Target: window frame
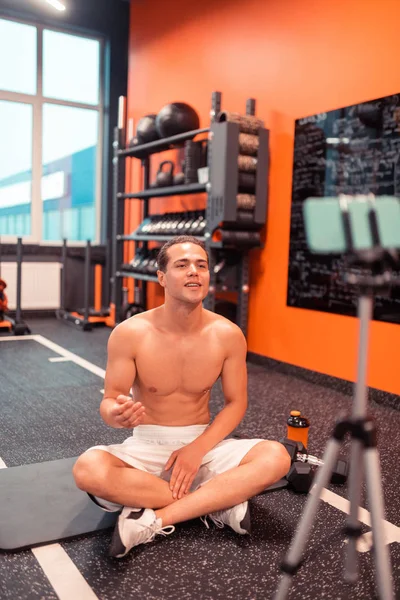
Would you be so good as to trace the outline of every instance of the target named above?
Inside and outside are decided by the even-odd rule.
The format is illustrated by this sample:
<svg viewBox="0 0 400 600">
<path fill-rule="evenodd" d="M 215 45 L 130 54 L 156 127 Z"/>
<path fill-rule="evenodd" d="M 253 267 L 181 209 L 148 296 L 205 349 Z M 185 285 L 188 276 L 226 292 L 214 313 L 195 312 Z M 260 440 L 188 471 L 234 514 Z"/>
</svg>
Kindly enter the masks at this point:
<svg viewBox="0 0 400 600">
<path fill-rule="evenodd" d="M 96 165 L 95 194 L 94 208 L 96 221 L 95 226 L 95 237 L 90 243 L 99 244 L 101 240 L 101 218 L 103 187 L 103 178 L 102 174 L 104 142 L 105 78 L 104 74 L 105 56 L 105 39 L 100 35 L 80 32 L 72 28 L 42 24 L 27 20 L 4 15 L 0 14 L 0 19 L 33 26 L 37 31 L 37 87 L 35 95 L 26 94 L 17 92 L 5 91 L 0 88 L 0 100 L 31 105 L 33 117 L 32 150 L 32 185 L 31 208 L 31 234 L 23 237 L 24 243 L 31 243 L 46 246 L 59 246 L 63 245 L 63 240 L 42 240 L 43 218 L 43 204 L 41 194 L 43 139 L 43 104 L 52 104 L 69 107 L 87 109 L 98 112 L 98 129 Z M 91 105 L 83 103 L 50 98 L 43 96 L 43 30 L 49 30 L 99 42 L 99 96 L 97 105 Z M 0 234 L 3 243 L 16 243 L 19 235 Z M 87 240 L 70 240 L 75 246 L 86 245 Z"/>
</svg>

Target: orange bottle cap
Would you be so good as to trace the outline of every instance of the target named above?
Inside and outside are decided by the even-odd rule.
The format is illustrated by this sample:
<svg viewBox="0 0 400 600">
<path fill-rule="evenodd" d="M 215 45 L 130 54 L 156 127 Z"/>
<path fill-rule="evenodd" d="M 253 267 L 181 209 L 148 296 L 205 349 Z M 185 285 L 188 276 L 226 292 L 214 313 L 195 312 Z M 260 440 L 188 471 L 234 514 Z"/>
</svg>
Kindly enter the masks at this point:
<svg viewBox="0 0 400 600">
<path fill-rule="evenodd" d="M 296 410 L 292 410 L 290 413 L 291 416 L 300 416 L 301 414 L 301 412 Z"/>
</svg>

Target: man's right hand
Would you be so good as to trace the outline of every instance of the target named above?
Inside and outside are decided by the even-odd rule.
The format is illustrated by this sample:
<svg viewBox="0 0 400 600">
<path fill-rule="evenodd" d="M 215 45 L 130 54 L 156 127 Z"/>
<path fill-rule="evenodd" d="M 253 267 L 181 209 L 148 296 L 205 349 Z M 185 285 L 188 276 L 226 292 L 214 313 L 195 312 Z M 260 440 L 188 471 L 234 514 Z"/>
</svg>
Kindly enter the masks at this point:
<svg viewBox="0 0 400 600">
<path fill-rule="evenodd" d="M 109 411 L 109 416 L 113 423 L 113 426 L 117 428 L 132 428 L 142 423 L 145 415 L 145 409 L 141 402 L 135 402 L 131 397 L 123 395 L 119 395 Z"/>
</svg>

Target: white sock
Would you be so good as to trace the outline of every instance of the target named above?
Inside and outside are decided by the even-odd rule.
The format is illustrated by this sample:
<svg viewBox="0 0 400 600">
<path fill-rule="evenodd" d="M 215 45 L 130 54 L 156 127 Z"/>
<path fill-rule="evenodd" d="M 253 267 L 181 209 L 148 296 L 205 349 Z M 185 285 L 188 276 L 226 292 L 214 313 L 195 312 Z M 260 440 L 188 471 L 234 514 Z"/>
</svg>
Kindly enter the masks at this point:
<svg viewBox="0 0 400 600">
<path fill-rule="evenodd" d="M 123 505 L 119 504 L 100 498 L 96 496 L 93 496 L 98 504 L 108 510 L 114 512 L 121 510 L 122 506 Z"/>
</svg>

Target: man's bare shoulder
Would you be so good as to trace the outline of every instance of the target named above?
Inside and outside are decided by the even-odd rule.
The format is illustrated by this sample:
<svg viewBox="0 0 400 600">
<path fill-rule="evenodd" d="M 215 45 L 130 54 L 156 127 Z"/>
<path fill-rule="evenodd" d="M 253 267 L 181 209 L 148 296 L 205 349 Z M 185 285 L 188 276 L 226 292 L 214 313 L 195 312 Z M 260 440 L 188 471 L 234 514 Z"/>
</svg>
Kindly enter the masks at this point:
<svg viewBox="0 0 400 600">
<path fill-rule="evenodd" d="M 142 331 L 148 329 L 154 325 L 154 321 L 159 310 L 159 308 L 155 308 L 137 314 L 129 318 L 122 322 L 119 326 L 124 328 L 129 331 Z"/>
<path fill-rule="evenodd" d="M 220 340 L 229 344 L 246 344 L 246 339 L 241 329 L 233 322 L 219 314 L 204 309 L 208 322 L 212 327 L 213 332 L 217 335 Z"/>
<path fill-rule="evenodd" d="M 135 315 L 118 324 L 113 330 L 110 336 L 110 343 L 123 343 L 128 341 L 133 343 L 144 335 L 150 332 L 154 327 L 154 313 L 158 309 L 153 309 Z"/>
</svg>

